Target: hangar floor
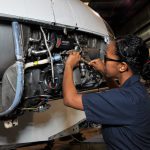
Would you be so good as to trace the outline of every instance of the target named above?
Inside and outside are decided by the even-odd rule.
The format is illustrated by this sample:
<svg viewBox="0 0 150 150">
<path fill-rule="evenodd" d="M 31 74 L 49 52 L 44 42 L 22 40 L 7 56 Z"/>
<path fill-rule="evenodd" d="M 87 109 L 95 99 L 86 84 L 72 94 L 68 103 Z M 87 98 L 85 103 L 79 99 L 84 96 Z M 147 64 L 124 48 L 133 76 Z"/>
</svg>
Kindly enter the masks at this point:
<svg viewBox="0 0 150 150">
<path fill-rule="evenodd" d="M 44 142 L 40 143 L 34 143 L 26 145 L 25 146 L 14 149 L 12 150 L 106 150 L 106 145 L 105 145 L 101 136 L 100 134 L 99 136 L 100 130 L 101 129 L 95 128 L 89 128 L 87 129 L 83 129 L 81 132 L 81 134 L 70 136 L 55 140 L 53 143 Z M 84 139 L 84 141 L 80 141 L 80 138 Z M 53 145 L 51 149 L 51 144 Z"/>
</svg>

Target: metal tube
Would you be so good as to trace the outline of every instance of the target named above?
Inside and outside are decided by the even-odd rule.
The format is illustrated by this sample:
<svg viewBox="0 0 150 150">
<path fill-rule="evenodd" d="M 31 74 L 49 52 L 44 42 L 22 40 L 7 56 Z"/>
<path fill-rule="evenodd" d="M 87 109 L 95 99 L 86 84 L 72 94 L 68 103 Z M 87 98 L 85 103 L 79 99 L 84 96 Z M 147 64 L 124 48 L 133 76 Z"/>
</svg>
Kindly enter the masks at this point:
<svg viewBox="0 0 150 150">
<path fill-rule="evenodd" d="M 48 59 L 45 59 L 37 61 L 26 63 L 25 65 L 25 69 L 36 66 L 46 64 L 50 62 L 50 60 Z"/>
<path fill-rule="evenodd" d="M 43 55 L 47 53 L 49 51 L 45 50 L 40 51 L 34 50 L 32 50 L 31 53 L 32 54 L 36 56 Z"/>
</svg>

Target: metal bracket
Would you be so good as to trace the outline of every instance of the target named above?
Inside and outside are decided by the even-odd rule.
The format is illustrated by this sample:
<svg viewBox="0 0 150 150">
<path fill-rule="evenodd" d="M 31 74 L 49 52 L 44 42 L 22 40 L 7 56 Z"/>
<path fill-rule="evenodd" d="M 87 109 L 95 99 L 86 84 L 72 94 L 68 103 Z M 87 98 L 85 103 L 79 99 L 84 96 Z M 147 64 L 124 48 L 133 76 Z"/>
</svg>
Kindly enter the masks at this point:
<svg viewBox="0 0 150 150">
<path fill-rule="evenodd" d="M 4 121 L 4 127 L 8 129 L 9 128 L 11 128 L 15 126 L 18 126 L 18 119 L 12 119 L 14 120 L 10 120 Z"/>
</svg>

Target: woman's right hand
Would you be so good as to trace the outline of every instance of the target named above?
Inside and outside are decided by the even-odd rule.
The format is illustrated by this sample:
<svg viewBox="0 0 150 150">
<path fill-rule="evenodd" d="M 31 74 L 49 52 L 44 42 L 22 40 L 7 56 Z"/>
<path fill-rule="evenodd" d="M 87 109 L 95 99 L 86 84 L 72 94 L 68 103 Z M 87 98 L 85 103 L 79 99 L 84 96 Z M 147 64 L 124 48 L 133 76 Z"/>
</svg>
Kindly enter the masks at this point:
<svg viewBox="0 0 150 150">
<path fill-rule="evenodd" d="M 104 73 L 105 71 L 105 66 L 101 59 L 95 59 L 91 61 L 90 60 L 89 65 L 95 68 L 95 70 L 100 71 L 98 72 Z"/>
</svg>

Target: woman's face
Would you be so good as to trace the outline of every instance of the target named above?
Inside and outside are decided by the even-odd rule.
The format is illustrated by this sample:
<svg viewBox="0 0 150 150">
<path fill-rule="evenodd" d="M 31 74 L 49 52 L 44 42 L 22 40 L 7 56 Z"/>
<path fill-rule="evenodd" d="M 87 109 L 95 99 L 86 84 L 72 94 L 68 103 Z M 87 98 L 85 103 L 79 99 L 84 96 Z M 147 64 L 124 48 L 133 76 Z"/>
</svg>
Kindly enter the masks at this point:
<svg viewBox="0 0 150 150">
<path fill-rule="evenodd" d="M 107 46 L 107 48 L 105 58 L 105 66 L 106 76 L 109 77 L 115 78 L 118 77 L 119 73 L 119 66 L 120 62 L 116 61 L 119 60 L 118 55 L 117 57 L 115 50 L 116 52 L 116 47 L 115 42 L 110 42 Z"/>
</svg>

